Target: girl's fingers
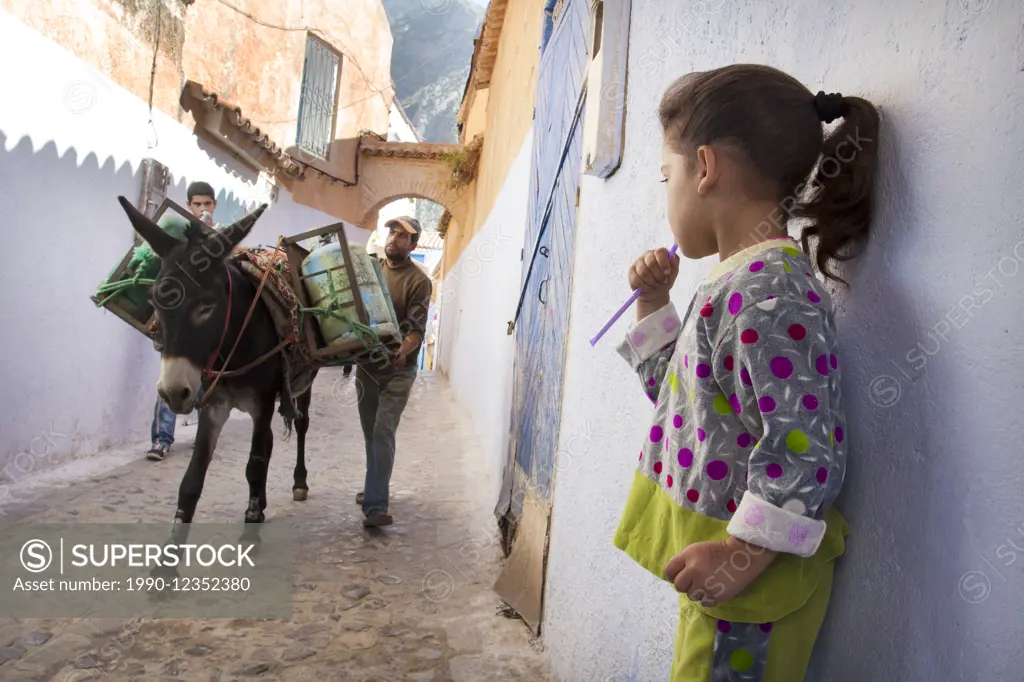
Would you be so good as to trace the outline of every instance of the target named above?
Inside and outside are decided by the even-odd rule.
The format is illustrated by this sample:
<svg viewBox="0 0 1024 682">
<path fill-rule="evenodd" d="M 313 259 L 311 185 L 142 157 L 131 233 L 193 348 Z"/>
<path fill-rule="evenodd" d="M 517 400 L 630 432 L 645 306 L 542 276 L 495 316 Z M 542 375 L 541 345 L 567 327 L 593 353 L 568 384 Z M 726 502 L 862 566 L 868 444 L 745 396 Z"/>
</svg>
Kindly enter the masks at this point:
<svg viewBox="0 0 1024 682">
<path fill-rule="evenodd" d="M 644 261 L 639 261 L 634 265 L 634 270 L 641 285 L 641 289 L 648 292 L 655 290 L 659 287 L 659 283 L 654 274 L 648 267 Z"/>
<path fill-rule="evenodd" d="M 672 270 L 672 264 L 667 250 L 663 248 L 660 248 L 654 251 L 655 260 L 660 271 L 664 276 L 666 281 Z"/>
<path fill-rule="evenodd" d="M 633 289 L 640 289 L 646 293 L 663 289 L 673 281 L 678 273 L 680 260 L 678 254 L 670 256 L 667 249 L 662 248 L 648 251 L 633 264 L 629 274 L 630 284 Z"/>
<path fill-rule="evenodd" d="M 640 283 L 639 276 L 637 268 L 637 264 L 635 261 L 630 267 L 628 271 L 628 277 L 629 283 L 632 288 L 637 288 Z"/>
<path fill-rule="evenodd" d="M 678 553 L 670 559 L 666 566 L 665 571 L 666 578 L 670 581 L 674 582 L 676 578 L 685 567 L 685 558 L 682 553 Z"/>
<path fill-rule="evenodd" d="M 701 598 L 704 594 L 704 590 L 697 585 L 694 585 L 689 571 L 684 569 L 677 574 L 673 582 L 677 592 L 690 594 L 691 590 L 701 592 Z"/>
<path fill-rule="evenodd" d="M 659 285 L 667 281 L 667 276 L 664 267 L 659 261 L 657 254 L 652 251 L 648 251 L 644 257 L 644 262 L 651 275 Z"/>
</svg>

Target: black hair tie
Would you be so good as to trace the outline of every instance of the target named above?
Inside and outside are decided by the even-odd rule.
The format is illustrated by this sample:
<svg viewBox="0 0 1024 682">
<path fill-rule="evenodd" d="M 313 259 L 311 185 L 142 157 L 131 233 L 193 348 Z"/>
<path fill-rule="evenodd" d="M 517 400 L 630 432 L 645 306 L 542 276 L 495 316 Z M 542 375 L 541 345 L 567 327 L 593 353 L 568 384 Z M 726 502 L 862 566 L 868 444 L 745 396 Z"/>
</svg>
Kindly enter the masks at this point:
<svg viewBox="0 0 1024 682">
<path fill-rule="evenodd" d="M 814 99 L 814 105 L 821 121 L 827 124 L 839 118 L 841 118 L 848 112 L 848 106 L 843 95 L 838 93 L 827 94 L 823 91 L 819 91 Z"/>
</svg>

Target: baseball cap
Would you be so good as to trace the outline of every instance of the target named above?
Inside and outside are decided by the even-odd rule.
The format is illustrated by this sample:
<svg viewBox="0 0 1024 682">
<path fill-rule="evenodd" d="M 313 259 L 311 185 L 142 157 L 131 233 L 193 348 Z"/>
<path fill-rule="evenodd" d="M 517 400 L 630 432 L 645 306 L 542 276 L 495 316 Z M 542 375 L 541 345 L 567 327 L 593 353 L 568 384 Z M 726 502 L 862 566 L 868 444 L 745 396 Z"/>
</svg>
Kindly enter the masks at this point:
<svg viewBox="0 0 1024 682">
<path fill-rule="evenodd" d="M 422 230 L 419 222 L 414 218 L 406 216 L 402 216 L 390 220 L 385 223 L 385 227 L 390 229 L 396 226 L 402 227 L 405 231 L 411 235 L 419 236 Z"/>
</svg>

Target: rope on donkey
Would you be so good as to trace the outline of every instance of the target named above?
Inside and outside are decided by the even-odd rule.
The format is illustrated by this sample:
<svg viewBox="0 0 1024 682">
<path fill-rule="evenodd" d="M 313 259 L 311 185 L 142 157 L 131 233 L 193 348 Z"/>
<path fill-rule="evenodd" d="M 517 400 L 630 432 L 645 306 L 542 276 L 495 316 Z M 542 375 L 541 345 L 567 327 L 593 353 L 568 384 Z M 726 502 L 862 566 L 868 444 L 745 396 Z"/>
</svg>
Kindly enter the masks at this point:
<svg viewBox="0 0 1024 682">
<path fill-rule="evenodd" d="M 112 282 L 105 281 L 96 288 L 96 298 L 104 296 L 106 297 L 96 303 L 96 307 L 105 307 L 127 291 L 135 287 L 151 287 L 157 284 L 157 275 L 160 271 L 161 259 L 149 245 L 143 242 L 133 249 L 131 259 L 125 267 L 125 271 L 134 273 L 128 278 Z"/>
<path fill-rule="evenodd" d="M 131 278 L 102 284 L 97 288 L 96 293 L 97 297 L 106 294 L 112 294 L 96 303 L 97 307 L 102 307 L 107 305 L 125 291 L 136 286 L 155 286 L 156 280 L 141 277 L 141 273 L 138 273 Z"/>
<path fill-rule="evenodd" d="M 96 307 L 104 307 L 128 290 L 138 286 L 143 287 L 149 287 L 156 284 L 155 278 L 159 271 L 161 260 L 147 243 L 135 246 L 132 257 L 126 267 L 126 272 L 134 274 L 130 277 L 112 282 L 106 281 L 98 286 L 95 294 L 97 298 L 110 294 L 96 303 Z"/>
</svg>

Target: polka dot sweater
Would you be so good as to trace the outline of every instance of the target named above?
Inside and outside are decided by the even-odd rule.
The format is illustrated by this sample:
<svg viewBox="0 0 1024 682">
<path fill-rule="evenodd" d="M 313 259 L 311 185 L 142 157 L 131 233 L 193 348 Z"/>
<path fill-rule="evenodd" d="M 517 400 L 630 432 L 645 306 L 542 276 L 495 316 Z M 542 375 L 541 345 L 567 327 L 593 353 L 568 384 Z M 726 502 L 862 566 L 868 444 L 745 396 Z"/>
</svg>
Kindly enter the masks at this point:
<svg viewBox="0 0 1024 682">
<path fill-rule="evenodd" d="M 655 403 L 654 417 L 639 456 L 639 471 L 685 509 L 728 522 L 727 533 L 752 544 L 805 557 L 815 554 L 826 529 L 822 514 L 838 497 L 845 471 L 845 433 L 833 311 L 827 291 L 812 274 L 810 261 L 791 239 L 759 243 L 723 261 L 699 287 L 682 321 L 671 303 L 640 321 L 630 330 L 618 350 L 639 375 L 648 397 Z"/>
</svg>

